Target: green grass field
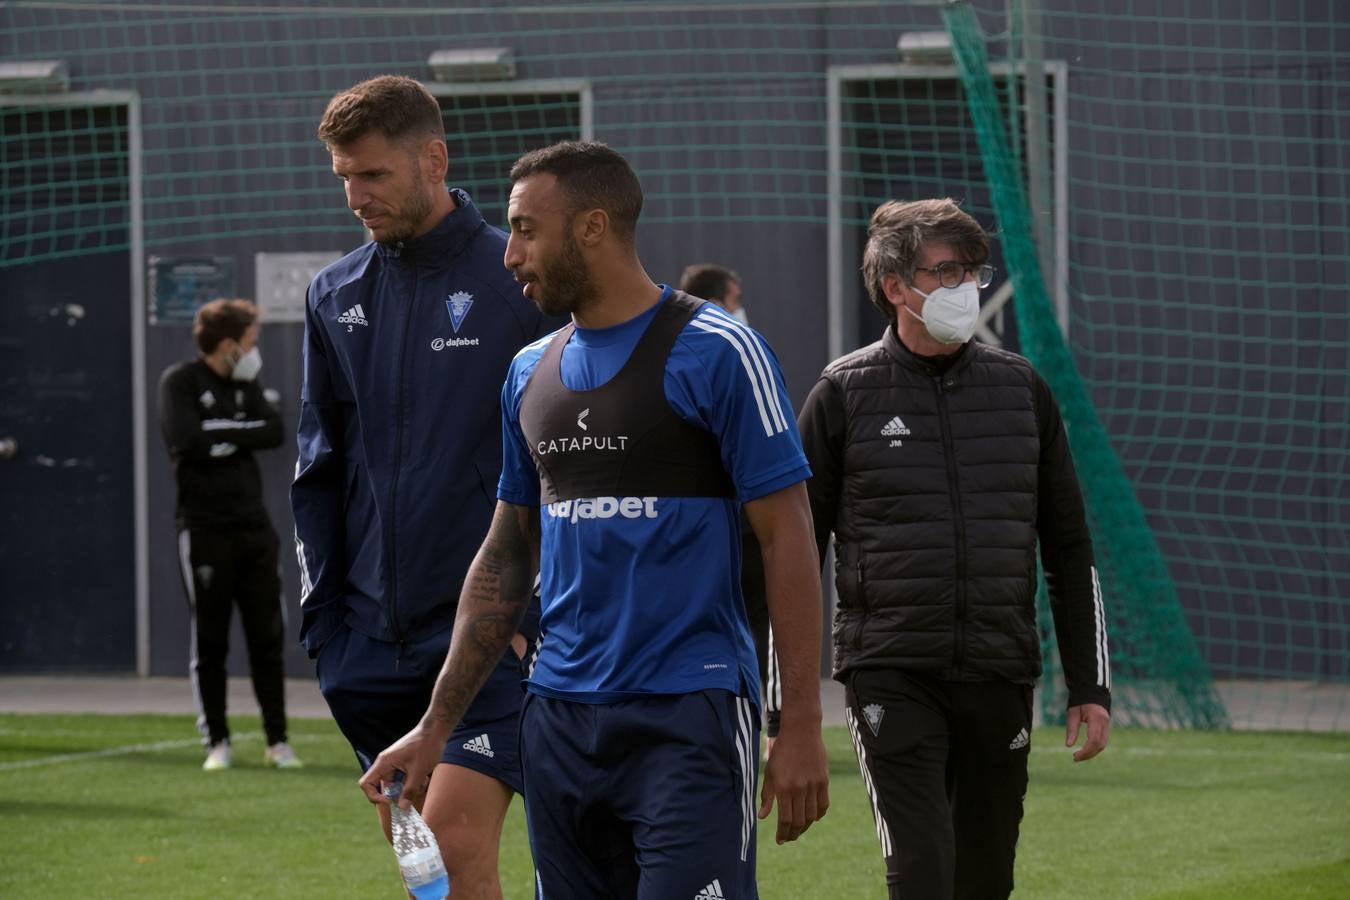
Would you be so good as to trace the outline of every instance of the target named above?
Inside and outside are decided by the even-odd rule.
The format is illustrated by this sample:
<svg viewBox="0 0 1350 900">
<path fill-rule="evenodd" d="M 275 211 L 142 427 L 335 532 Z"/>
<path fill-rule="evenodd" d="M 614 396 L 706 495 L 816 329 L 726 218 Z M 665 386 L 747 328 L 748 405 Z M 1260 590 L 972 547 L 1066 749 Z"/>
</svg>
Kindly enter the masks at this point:
<svg viewBox="0 0 1350 900">
<path fill-rule="evenodd" d="M 330 721 L 294 721 L 292 740 L 308 766 L 298 773 L 261 769 L 262 742 L 254 721 L 236 720 L 236 767 L 228 772 L 203 774 L 190 718 L 181 716 L 0 716 L 0 896 L 9 900 L 63 896 L 112 898 L 402 898 L 393 855 L 377 833 L 374 814 L 356 787 L 355 761 Z M 1350 898 L 1350 739 L 1348 735 L 1166 732 L 1119 729 L 1105 757 L 1075 766 L 1059 747 L 1059 731 L 1039 730 L 1033 747 L 1031 785 L 1019 849 L 1016 896 L 1031 898 Z M 760 885 L 763 898 L 873 898 L 885 895 L 876 837 L 846 732 L 829 728 L 832 807 L 828 816 L 796 844 L 777 847 L 769 827 L 760 832 Z M 532 877 L 519 801 L 515 803 L 504 840 L 504 889 L 508 900 L 531 897 Z"/>
</svg>

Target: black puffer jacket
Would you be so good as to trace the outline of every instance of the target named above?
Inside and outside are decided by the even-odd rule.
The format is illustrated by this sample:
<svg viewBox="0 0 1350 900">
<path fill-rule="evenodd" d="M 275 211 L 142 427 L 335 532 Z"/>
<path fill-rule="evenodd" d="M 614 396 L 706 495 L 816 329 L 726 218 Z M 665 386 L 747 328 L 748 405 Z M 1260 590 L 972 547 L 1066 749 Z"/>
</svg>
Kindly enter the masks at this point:
<svg viewBox="0 0 1350 900">
<path fill-rule="evenodd" d="M 1104 619 L 1082 499 L 1059 412 L 1047 385 L 1023 357 L 972 341 L 951 357 L 932 359 L 910 354 L 889 327 L 881 340 L 829 364 L 805 403 L 798 421 L 813 475 L 808 485 L 821 558 L 830 533 L 834 532 L 839 606 L 834 623 L 835 677 L 842 678 L 851 669 L 891 667 L 926 672 L 946 680 L 1034 682 L 1041 670 L 1040 642 L 1035 619 L 1036 557 L 1038 538 L 1072 705 L 1089 702 L 1109 707 L 1109 674 Z"/>
</svg>

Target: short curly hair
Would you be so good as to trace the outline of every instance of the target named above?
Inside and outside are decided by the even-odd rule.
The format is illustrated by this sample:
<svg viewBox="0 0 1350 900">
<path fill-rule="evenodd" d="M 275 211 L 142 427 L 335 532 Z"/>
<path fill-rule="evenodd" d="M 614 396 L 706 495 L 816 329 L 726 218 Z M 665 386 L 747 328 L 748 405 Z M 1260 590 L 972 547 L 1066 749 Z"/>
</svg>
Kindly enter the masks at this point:
<svg viewBox="0 0 1350 900">
<path fill-rule="evenodd" d="M 221 342 L 228 338 L 239 342 L 251 326 L 258 321 L 260 312 L 257 306 L 249 300 L 222 298 L 206 303 L 198 309 L 194 317 L 193 332 L 194 341 L 202 354 L 209 355 L 215 351 Z"/>
<path fill-rule="evenodd" d="M 345 147 L 373 132 L 381 134 L 392 142 L 412 137 L 444 137 L 444 127 L 439 103 L 420 82 L 404 76 L 382 75 L 359 83 L 333 97 L 328 104 L 318 130 L 318 136 L 328 148 Z"/>
<path fill-rule="evenodd" d="M 568 217 L 587 209 L 603 209 L 609 216 L 615 233 L 632 244 L 643 203 L 643 195 L 639 180 L 626 159 L 615 150 L 598 141 L 564 141 L 523 154 L 513 165 L 509 177 L 512 184 L 536 174 L 553 174 L 566 199 Z"/>
<path fill-rule="evenodd" d="M 682 274 L 679 285 L 680 290 L 692 296 L 711 301 L 724 301 L 730 291 L 732 284 L 739 284 L 741 278 L 735 271 L 713 264 L 704 263 L 687 265 Z"/>
</svg>

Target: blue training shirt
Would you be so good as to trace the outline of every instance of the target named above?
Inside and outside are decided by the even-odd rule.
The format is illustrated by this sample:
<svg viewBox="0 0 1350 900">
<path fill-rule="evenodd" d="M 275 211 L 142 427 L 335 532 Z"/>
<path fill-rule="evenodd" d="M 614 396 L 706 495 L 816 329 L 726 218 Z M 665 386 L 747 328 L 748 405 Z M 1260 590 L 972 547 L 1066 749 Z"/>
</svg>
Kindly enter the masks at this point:
<svg viewBox="0 0 1350 900">
<path fill-rule="evenodd" d="M 759 701 L 757 661 L 740 588 L 740 504 L 806 480 L 810 475 L 776 356 L 758 334 L 711 303 L 705 303 L 679 334 L 666 363 L 663 391 L 678 416 L 718 437 L 723 463 L 736 486 L 737 498 L 699 497 L 599 498 L 565 501 L 541 507 L 542 644 L 528 686 L 535 693 L 594 704 L 648 694 L 678 694 L 718 688 Z M 520 426 L 519 413 L 524 387 L 550 340 L 550 335 L 523 348 L 512 362 L 502 393 L 504 462 L 497 493 L 502 501 L 523 506 L 541 506 L 539 477 Z M 660 305 L 630 320 L 605 329 L 577 328 L 561 357 L 561 379 L 570 390 L 592 390 L 618 374 Z M 663 285 L 662 303 L 672 292 Z"/>
</svg>

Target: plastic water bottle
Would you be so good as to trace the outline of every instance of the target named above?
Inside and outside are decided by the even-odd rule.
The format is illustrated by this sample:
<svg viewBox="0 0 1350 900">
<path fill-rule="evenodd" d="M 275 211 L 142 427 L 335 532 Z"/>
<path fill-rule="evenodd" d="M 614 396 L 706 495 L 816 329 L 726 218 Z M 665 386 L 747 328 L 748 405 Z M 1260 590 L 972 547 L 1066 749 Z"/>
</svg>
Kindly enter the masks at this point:
<svg viewBox="0 0 1350 900">
<path fill-rule="evenodd" d="M 385 786 L 384 793 L 390 804 L 392 841 L 405 887 L 416 900 L 443 900 L 450 894 L 450 883 L 435 835 L 415 808 L 401 809 L 397 802 L 402 790 L 402 783 L 396 782 Z"/>
</svg>

